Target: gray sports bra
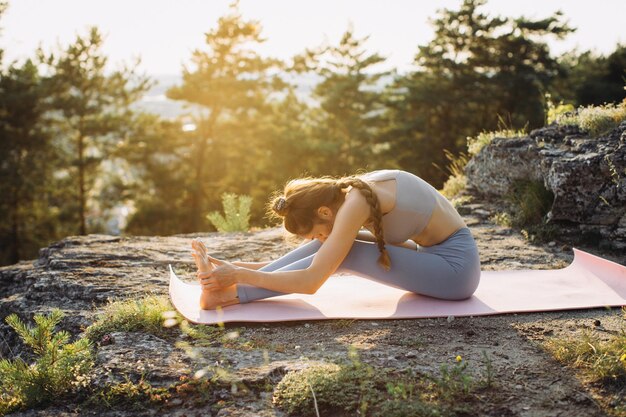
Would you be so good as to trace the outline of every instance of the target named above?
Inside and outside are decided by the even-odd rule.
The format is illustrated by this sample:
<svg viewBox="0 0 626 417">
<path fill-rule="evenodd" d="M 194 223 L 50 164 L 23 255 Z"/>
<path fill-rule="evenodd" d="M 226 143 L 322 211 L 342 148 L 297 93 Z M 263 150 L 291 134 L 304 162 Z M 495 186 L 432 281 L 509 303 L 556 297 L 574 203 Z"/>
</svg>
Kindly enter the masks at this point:
<svg viewBox="0 0 626 417">
<path fill-rule="evenodd" d="M 385 241 L 389 243 L 400 243 L 421 232 L 427 225 L 431 217 L 436 201 L 440 194 L 434 187 L 414 174 L 400 170 L 377 170 L 358 176 L 365 180 L 375 182 L 396 179 L 396 202 L 394 208 L 383 216 L 383 232 Z"/>
</svg>

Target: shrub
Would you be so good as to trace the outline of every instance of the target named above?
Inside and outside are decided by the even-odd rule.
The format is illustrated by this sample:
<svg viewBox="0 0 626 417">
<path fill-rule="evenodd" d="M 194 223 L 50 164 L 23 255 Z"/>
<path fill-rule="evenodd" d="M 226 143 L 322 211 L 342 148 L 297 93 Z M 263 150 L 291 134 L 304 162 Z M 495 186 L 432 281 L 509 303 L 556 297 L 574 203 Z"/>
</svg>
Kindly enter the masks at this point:
<svg viewBox="0 0 626 417">
<path fill-rule="evenodd" d="M 560 124 L 565 125 L 575 125 L 588 132 L 592 137 L 596 137 L 616 127 L 622 122 L 626 120 L 626 102 L 618 104 L 606 104 L 602 106 L 594 106 L 580 107 L 574 112 L 570 112 L 557 115 L 555 121 Z"/>
<path fill-rule="evenodd" d="M 238 196 L 233 193 L 224 193 L 222 196 L 222 201 L 224 212 L 224 216 L 216 211 L 212 212 L 207 215 L 208 220 L 214 225 L 219 232 L 249 231 L 250 210 L 252 202 L 252 198 L 246 195 Z"/>
<path fill-rule="evenodd" d="M 85 336 L 93 342 L 99 341 L 105 334 L 116 331 L 143 331 L 160 336 L 166 334 L 167 328 L 172 324 L 178 323 L 180 318 L 169 301 L 168 296 L 160 296 L 150 295 L 136 301 L 132 299 L 112 302 L 106 307 L 104 312 L 98 317 L 96 321 L 85 330 Z"/>
<path fill-rule="evenodd" d="M 16 314 L 9 315 L 5 320 L 18 334 L 25 344 L 32 349 L 36 357 L 35 362 L 29 365 L 20 358 L 11 361 L 4 359 L 0 360 L 0 415 L 20 408 L 29 407 L 48 403 L 69 391 L 86 383 L 85 376 L 93 366 L 93 360 L 90 341 L 84 338 L 72 343 L 68 343 L 70 336 L 65 330 L 54 333 L 54 329 L 64 316 L 61 310 L 56 309 L 46 316 L 39 314 L 34 315 L 35 327 L 31 327 L 22 322 Z"/>
<path fill-rule="evenodd" d="M 554 200 L 554 195 L 551 191 L 546 189 L 542 181 L 528 180 L 520 180 L 513 182 L 510 190 L 506 197 L 513 206 L 515 212 L 514 215 L 510 220 L 513 226 L 520 227 L 539 224 L 543 221 L 545 215 L 549 212 Z"/>
</svg>

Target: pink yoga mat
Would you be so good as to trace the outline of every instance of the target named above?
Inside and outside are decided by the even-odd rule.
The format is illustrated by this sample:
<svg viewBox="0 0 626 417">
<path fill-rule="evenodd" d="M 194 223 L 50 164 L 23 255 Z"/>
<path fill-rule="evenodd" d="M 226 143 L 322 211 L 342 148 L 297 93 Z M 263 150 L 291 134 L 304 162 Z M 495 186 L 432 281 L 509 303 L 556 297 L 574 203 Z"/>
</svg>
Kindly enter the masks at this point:
<svg viewBox="0 0 626 417">
<path fill-rule="evenodd" d="M 626 267 L 575 248 L 573 263 L 562 269 L 546 270 L 518 270 L 482 271 L 479 288 L 471 298 L 461 301 L 445 301 L 397 289 L 355 275 L 332 275 L 315 294 L 288 294 L 242 304 L 233 305 L 216 310 L 203 310 L 199 309 L 200 285 L 196 282 L 188 283 L 179 279 L 170 264 L 170 297 L 173 305 L 189 322 L 211 324 L 222 322 L 264 322 L 345 318 L 368 319 L 387 319 L 487 315 L 507 313 L 575 309 L 626 305 Z"/>
</svg>

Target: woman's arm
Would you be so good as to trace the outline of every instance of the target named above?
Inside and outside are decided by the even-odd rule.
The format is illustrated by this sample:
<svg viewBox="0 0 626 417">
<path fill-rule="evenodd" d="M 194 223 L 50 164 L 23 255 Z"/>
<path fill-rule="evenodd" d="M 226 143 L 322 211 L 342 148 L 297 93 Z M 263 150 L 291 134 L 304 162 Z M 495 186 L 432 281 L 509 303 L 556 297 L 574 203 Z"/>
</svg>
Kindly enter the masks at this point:
<svg viewBox="0 0 626 417">
<path fill-rule="evenodd" d="M 271 261 L 259 262 L 249 262 L 235 261 L 231 264 L 241 267 L 254 270 L 257 270 L 271 263 Z"/>
<path fill-rule="evenodd" d="M 370 207 L 361 193 L 349 193 L 346 199 L 337 212 L 331 233 L 315 254 L 309 267 L 305 269 L 288 271 L 258 271 L 246 269 L 240 269 L 236 275 L 236 282 L 247 284 L 285 293 L 298 293 L 313 294 L 338 267 L 347 255 L 351 248 L 358 234 L 359 230 L 370 214 Z"/>
</svg>

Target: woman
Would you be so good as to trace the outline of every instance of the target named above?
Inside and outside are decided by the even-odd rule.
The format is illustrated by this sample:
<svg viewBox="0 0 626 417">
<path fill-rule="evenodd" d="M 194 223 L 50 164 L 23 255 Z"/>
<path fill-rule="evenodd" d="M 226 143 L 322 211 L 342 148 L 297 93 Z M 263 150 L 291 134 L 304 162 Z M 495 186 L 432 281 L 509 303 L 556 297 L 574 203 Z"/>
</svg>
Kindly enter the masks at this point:
<svg viewBox="0 0 626 417">
<path fill-rule="evenodd" d="M 470 297 L 478 286 L 480 275 L 480 261 L 476 244 L 470 231 L 451 203 L 429 184 L 413 174 L 399 170 L 379 170 L 364 174 L 336 179 L 328 177 L 296 179 L 287 183 L 283 195 L 275 196 L 268 205 L 268 212 L 283 219 L 286 230 L 311 241 L 304 244 L 273 262 L 250 263 L 244 262 L 227 262 L 209 256 L 205 246 L 199 241 L 192 242 L 193 255 L 198 267 L 197 276 L 203 287 L 200 303 L 201 309 L 214 309 L 218 306 L 249 302 L 287 293 L 313 294 L 334 272 L 347 272 L 415 293 L 448 300 L 460 300 Z"/>
</svg>

